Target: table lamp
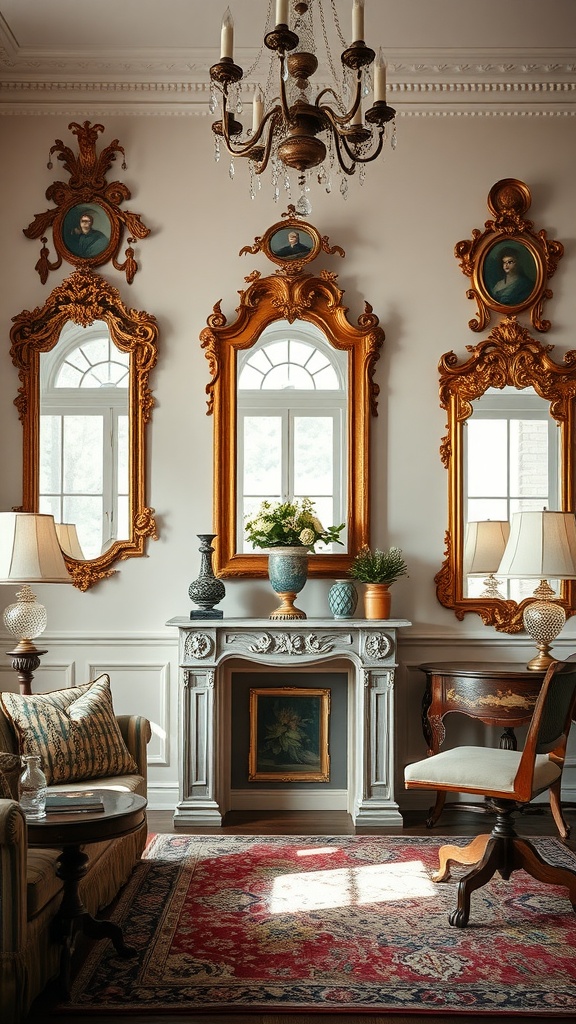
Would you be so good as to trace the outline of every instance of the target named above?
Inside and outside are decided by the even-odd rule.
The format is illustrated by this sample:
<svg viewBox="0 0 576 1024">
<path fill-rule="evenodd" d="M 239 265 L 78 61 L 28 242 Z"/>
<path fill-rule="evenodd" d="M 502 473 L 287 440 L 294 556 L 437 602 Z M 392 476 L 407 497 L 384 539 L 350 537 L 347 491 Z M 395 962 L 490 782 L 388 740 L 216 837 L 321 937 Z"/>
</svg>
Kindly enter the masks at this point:
<svg viewBox="0 0 576 1024">
<path fill-rule="evenodd" d="M 545 670 L 554 659 L 550 652 L 551 642 L 559 635 L 566 620 L 565 608 L 556 603 L 557 596 L 547 581 L 551 579 L 576 579 L 576 519 L 574 513 L 542 510 L 521 512 L 513 515 L 509 537 L 505 551 L 497 571 L 498 575 L 507 578 L 537 579 L 541 582 L 534 592 L 536 600 L 527 605 L 523 614 L 524 629 L 535 641 L 539 653 L 528 663 L 527 668 L 534 670 Z"/>
<path fill-rule="evenodd" d="M 13 658 L 12 665 L 17 672 L 22 694 L 29 694 L 33 673 L 40 663 L 40 656 L 47 652 L 38 649 L 32 641 L 44 632 L 47 624 L 46 608 L 38 603 L 29 583 L 72 583 L 60 548 L 52 515 L 22 512 L 0 512 L 0 584 L 23 584 L 17 595 L 17 601 L 5 608 L 3 618 L 5 627 L 18 641 L 16 648 L 6 653 Z"/>
<path fill-rule="evenodd" d="M 59 545 L 63 552 L 70 557 L 76 560 L 84 561 L 84 555 L 78 537 L 76 525 L 67 523 L 55 523 L 55 527 Z"/>
<path fill-rule="evenodd" d="M 468 522 L 467 526 L 464 551 L 464 575 L 469 576 L 485 576 L 484 583 L 484 590 L 480 597 L 503 599 L 503 595 L 499 592 L 498 587 L 500 582 L 494 575 L 500 564 L 510 532 L 510 525 L 508 521 L 498 521 L 487 520 Z"/>
</svg>

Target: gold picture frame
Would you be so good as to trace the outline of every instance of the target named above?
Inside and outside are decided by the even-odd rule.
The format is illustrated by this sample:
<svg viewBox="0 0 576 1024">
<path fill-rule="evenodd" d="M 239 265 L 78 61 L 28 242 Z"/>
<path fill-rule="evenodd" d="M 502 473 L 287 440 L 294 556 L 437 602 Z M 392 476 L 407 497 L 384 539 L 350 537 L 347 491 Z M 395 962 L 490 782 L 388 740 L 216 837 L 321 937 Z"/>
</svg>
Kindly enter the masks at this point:
<svg viewBox="0 0 576 1024">
<path fill-rule="evenodd" d="M 56 181 L 47 189 L 45 196 L 56 205 L 37 215 L 23 231 L 27 238 L 41 240 L 40 256 L 35 267 L 44 285 L 50 272 L 59 268 L 64 261 L 83 269 L 93 269 L 109 262 L 126 277 L 126 281 L 131 284 L 138 269 L 133 244 L 151 234 L 139 215 L 121 208 L 120 204 L 132 197 L 129 188 L 121 181 L 108 182 L 106 176 L 111 169 L 118 153 L 123 156 L 122 169 L 126 169 L 125 151 L 116 138 L 98 154 L 95 149 L 98 137 L 105 130 L 103 124 L 71 122 L 67 127 L 78 140 L 78 154 L 58 138 L 50 149 L 48 168 L 53 169 L 52 157 L 54 153 L 69 175 L 69 181 Z M 57 258 L 52 262 L 47 244 L 47 234 L 51 227 Z M 127 236 L 123 259 L 120 254 L 125 232 Z"/>
<path fill-rule="evenodd" d="M 329 733 L 330 699 L 330 689 L 293 687 L 251 688 L 249 714 L 250 728 L 248 781 L 301 782 L 328 782 L 330 778 Z"/>
<path fill-rule="evenodd" d="M 238 255 L 262 253 L 279 266 L 279 272 L 290 275 L 300 273 L 305 265 L 313 260 L 322 252 L 344 258 L 346 253 L 340 245 L 331 246 L 327 236 L 322 236 L 315 226 L 297 216 L 294 204 L 290 204 L 280 220 L 267 229 L 263 236 L 257 236 L 253 244 L 244 246 Z"/>
<path fill-rule="evenodd" d="M 492 187 L 488 196 L 488 208 L 495 218 L 485 222 L 484 231 L 473 230 L 471 239 L 462 240 L 456 244 L 454 252 L 463 273 L 471 279 L 471 287 L 467 292 L 467 298 L 476 300 L 478 313 L 467 325 L 474 331 L 481 331 L 489 323 L 491 311 L 508 316 L 529 310 L 532 324 L 539 332 L 547 332 L 552 323 L 543 317 L 543 303 L 554 294 L 547 286 L 564 252 L 563 243 L 547 238 L 545 230 L 533 231 L 533 222 L 523 218 L 531 203 L 530 189 L 525 183 L 516 179 L 507 178 L 499 181 Z"/>
</svg>

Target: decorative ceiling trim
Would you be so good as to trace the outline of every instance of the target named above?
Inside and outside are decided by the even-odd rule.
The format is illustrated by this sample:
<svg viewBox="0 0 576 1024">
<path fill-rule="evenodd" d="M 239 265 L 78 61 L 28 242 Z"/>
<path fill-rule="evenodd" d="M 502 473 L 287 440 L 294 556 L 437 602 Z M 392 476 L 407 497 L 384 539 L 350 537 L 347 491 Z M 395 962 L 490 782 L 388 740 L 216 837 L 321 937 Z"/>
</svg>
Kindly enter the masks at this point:
<svg viewBox="0 0 576 1024">
<path fill-rule="evenodd" d="M 0 14 L 0 74 L 22 79 L 35 75 L 47 79 L 52 77 L 70 79 L 90 75 L 97 79 L 116 78 L 124 80 L 132 76 L 160 80 L 166 76 L 209 81 L 209 68 L 217 58 L 215 51 L 205 47 L 141 49 L 126 47 L 106 51 L 90 49 L 75 51 L 36 50 L 19 47 Z M 389 75 L 446 77 L 481 76 L 516 78 L 573 77 L 576 73 L 576 47 L 556 48 L 509 49 L 494 47 L 479 50 L 442 47 L 433 49 L 389 47 L 385 50 Z M 235 55 L 241 66 L 250 67 L 257 59 L 258 49 L 240 46 Z"/>
<path fill-rule="evenodd" d="M 133 114 L 207 116 L 210 91 L 208 80 L 200 82 L 182 81 L 165 82 L 151 81 L 129 82 L 91 81 L 0 81 L 0 114 L 74 114 L 85 111 L 89 117 L 111 114 Z M 420 113 L 428 115 L 458 113 L 490 116 L 507 115 L 553 116 L 572 115 L 576 109 L 576 82 L 541 81 L 519 82 L 469 81 L 420 81 L 390 82 L 389 91 L 399 116 Z M 246 82 L 246 93 L 250 96 L 254 83 Z"/>
</svg>

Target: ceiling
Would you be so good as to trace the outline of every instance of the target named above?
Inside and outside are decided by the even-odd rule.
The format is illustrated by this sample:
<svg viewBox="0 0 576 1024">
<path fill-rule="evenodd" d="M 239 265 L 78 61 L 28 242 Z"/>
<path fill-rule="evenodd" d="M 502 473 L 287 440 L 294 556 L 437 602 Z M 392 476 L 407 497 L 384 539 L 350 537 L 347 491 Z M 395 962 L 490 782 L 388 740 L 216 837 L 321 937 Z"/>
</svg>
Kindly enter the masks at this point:
<svg viewBox="0 0 576 1024">
<path fill-rule="evenodd" d="M 184 103 L 194 112 L 207 112 L 209 68 L 219 58 L 220 24 L 227 3 L 234 18 L 235 61 L 248 70 L 259 54 L 268 13 L 275 10 L 274 0 L 0 0 L 0 109 L 6 111 L 27 105 L 40 108 L 56 99 L 104 104 L 134 102 L 126 93 L 131 87 L 139 103 L 166 108 Z M 505 93 L 508 87 L 534 90 L 533 104 L 543 103 L 542 89 L 558 103 L 573 102 L 576 88 L 576 0 L 365 0 L 366 41 L 376 49 L 381 45 L 388 61 L 388 83 L 398 109 L 443 102 L 458 92 L 457 102 L 485 105 L 495 84 L 504 102 L 513 102 Z M 350 37 L 352 0 L 323 0 L 328 34 L 337 65 L 341 49 L 332 20 L 331 6 L 337 9 L 344 37 Z M 250 88 L 263 77 L 260 67 L 244 79 Z M 327 65 L 323 49 L 318 45 L 319 79 Z M 320 18 L 315 12 L 316 37 L 321 38 Z"/>
</svg>

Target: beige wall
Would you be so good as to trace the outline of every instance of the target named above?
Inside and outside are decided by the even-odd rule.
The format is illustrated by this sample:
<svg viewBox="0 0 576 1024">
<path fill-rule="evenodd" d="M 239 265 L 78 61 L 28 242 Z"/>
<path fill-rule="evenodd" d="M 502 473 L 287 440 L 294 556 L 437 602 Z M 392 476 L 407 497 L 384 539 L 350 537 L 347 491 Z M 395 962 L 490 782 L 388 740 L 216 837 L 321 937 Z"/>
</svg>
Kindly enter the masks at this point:
<svg viewBox="0 0 576 1024">
<path fill-rule="evenodd" d="M 563 112 L 528 114 L 414 112 L 398 118 L 398 148 L 369 168 L 364 187 L 351 180 L 348 200 L 313 190 L 311 223 L 346 250 L 346 260 L 322 255 L 315 265 L 337 272 L 353 319 L 362 312 L 365 298 L 371 303 L 387 335 L 375 377 L 381 389 L 378 418 L 373 421 L 372 543 L 402 546 L 411 574 L 393 589 L 393 615 L 414 623 L 402 636 L 400 657 L 407 687 L 398 696 L 400 763 L 423 752 L 417 708 L 423 680 L 414 666 L 433 657 L 526 658 L 526 637 L 505 637 L 468 615 L 461 623 L 437 602 L 433 579 L 442 562 L 447 514 L 447 475 L 437 452 L 447 422 L 438 402 L 437 365 L 441 354 L 452 349 L 462 358 L 476 337 L 466 325 L 476 309 L 466 297 L 467 282 L 453 255 L 454 245 L 488 220 L 487 195 L 492 185 L 502 177 L 519 177 L 532 189 L 531 219 L 565 245 L 565 255 L 551 284 L 555 295 L 545 308 L 554 325 L 546 340 L 555 345 L 554 358 L 575 347 L 576 207 L 574 185 L 576 154 L 573 107 Z M 274 206 L 267 174 L 257 200 L 249 199 L 246 167 L 238 160 L 234 183 L 228 179 L 226 159 L 214 165 L 209 117 L 96 114 L 105 126 L 104 145 L 117 137 L 126 150 L 128 170 L 113 169 L 133 192 L 127 207 L 140 213 L 152 234 L 137 246 L 139 270 L 131 287 L 109 264 L 101 270 L 129 305 L 154 313 L 160 324 L 159 361 L 150 383 L 157 399 L 149 432 L 148 503 L 155 508 L 161 539 L 148 543 L 147 557 L 119 563 L 117 575 L 84 594 L 71 587 L 38 588 L 49 614 L 46 666 L 54 671 L 44 689 L 63 681 L 74 644 L 83 649 L 75 664 L 76 678 L 107 659 L 118 666 L 120 702 L 156 717 L 157 802 L 176 784 L 177 638 L 164 624 L 171 616 L 189 614 L 188 587 L 200 568 L 196 534 L 212 529 L 212 420 L 206 416 L 205 386 L 210 377 L 198 337 L 216 301 L 231 318 L 247 273 L 272 269 L 263 256 L 237 256 L 240 249 L 280 218 L 287 202 Z M 0 118 L 2 234 L 0 289 L 0 435 L 2 439 L 0 509 L 21 503 L 21 427 L 12 403 L 19 383 L 8 353 L 11 316 L 40 304 L 72 268 L 62 266 L 43 287 L 34 269 L 40 243 L 26 239 L 21 230 L 48 205 L 44 191 L 63 168 L 46 169 L 49 148 L 56 138 L 76 144 L 66 128 L 72 119 L 96 118 L 90 111 L 68 109 L 50 116 L 12 114 Z M 266 581 L 226 581 L 225 615 L 267 615 L 273 605 Z M 329 581 L 309 581 L 300 602 L 311 617 L 326 614 Z M 565 626 L 563 653 L 570 653 L 576 630 L 576 617 Z M 0 686 L 13 687 L 13 676 L 6 665 Z M 156 644 L 148 661 L 159 670 L 148 675 L 147 644 Z M 6 604 L 13 593 L 4 587 Z"/>
<path fill-rule="evenodd" d="M 337 271 L 353 319 L 362 312 L 364 298 L 372 304 L 387 334 L 375 376 L 381 390 L 378 418 L 373 420 L 372 515 L 374 544 L 400 544 L 410 566 L 410 578 L 398 582 L 393 590 L 394 614 L 411 619 L 416 630 L 486 633 L 478 618 L 470 615 L 462 625 L 436 601 L 433 578 L 443 559 L 447 480 L 438 452 L 446 417 L 438 405 L 437 366 L 440 355 L 452 349 L 461 357 L 477 337 L 466 326 L 476 307 L 466 297 L 467 282 L 453 254 L 454 244 L 488 220 L 487 193 L 494 182 L 506 176 L 522 178 L 533 191 L 531 218 L 566 246 L 565 255 L 552 282 L 555 297 L 546 307 L 554 325 L 546 339 L 555 345 L 555 358 L 574 345 L 575 297 L 572 282 L 576 225 L 573 177 L 576 153 L 573 121 L 562 117 L 400 117 L 397 150 L 369 168 L 364 187 L 352 179 L 348 200 L 315 190 L 311 223 L 346 250 L 346 260 L 321 255 L 314 266 Z M 216 300 L 231 318 L 247 273 L 274 269 L 263 256 L 238 256 L 239 249 L 277 220 L 287 204 L 274 206 L 268 179 L 254 202 L 249 199 L 245 166 L 238 161 L 234 183 L 228 179 L 227 162 L 213 163 L 209 120 L 195 117 L 108 117 L 103 142 L 118 137 L 127 150 L 128 170 L 114 169 L 133 191 L 128 207 L 140 213 L 152 234 L 136 247 L 140 268 L 131 287 L 108 264 L 101 273 L 119 289 L 125 302 L 155 314 L 160 324 L 160 357 L 151 381 L 156 400 L 150 432 L 149 501 L 156 510 L 161 539 L 148 544 L 148 558 L 121 563 L 117 576 L 86 594 L 62 588 L 49 593 L 51 630 L 82 630 L 88 615 L 92 628 L 116 628 L 121 614 L 122 629 L 158 629 L 170 615 L 188 612 L 187 588 L 198 568 L 196 533 L 210 530 L 212 493 L 212 419 L 205 414 L 208 365 L 198 339 Z M 0 331 L 5 340 L 0 386 L 3 446 L 0 504 L 6 509 L 21 501 L 21 428 L 12 402 L 19 382 L 8 355 L 9 319 L 23 309 L 38 306 L 72 268 L 62 266 L 43 287 L 34 269 L 40 242 L 25 239 L 21 229 L 48 204 L 43 194 L 57 173 L 46 168 L 47 151 L 56 137 L 75 143 L 67 129 L 70 117 L 11 117 L 0 119 L 3 159 L 0 171 L 0 194 L 3 198 L 3 272 L 0 278 Z M 229 615 L 267 613 L 269 601 L 267 583 L 229 581 L 223 607 Z M 308 582 L 305 605 L 312 615 L 325 612 L 328 581 Z"/>
</svg>

